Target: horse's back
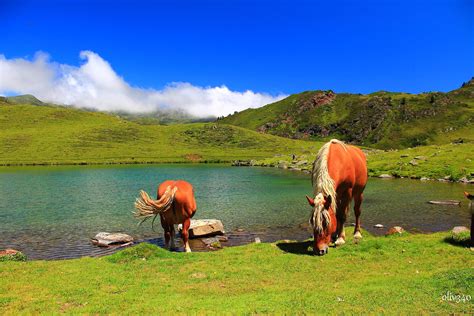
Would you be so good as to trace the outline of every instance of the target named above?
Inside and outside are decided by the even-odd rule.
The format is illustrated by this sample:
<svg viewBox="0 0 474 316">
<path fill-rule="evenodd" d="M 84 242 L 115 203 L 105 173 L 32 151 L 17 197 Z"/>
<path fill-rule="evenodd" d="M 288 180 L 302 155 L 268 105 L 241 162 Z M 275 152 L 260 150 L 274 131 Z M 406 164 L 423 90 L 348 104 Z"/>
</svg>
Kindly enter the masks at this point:
<svg viewBox="0 0 474 316">
<path fill-rule="evenodd" d="M 365 155 L 360 148 L 353 146 L 348 146 L 349 149 L 351 153 L 351 157 L 354 164 L 355 178 L 355 185 L 364 188 L 366 184 L 368 176 L 367 172 L 367 168 L 366 157 Z"/>
<path fill-rule="evenodd" d="M 362 189 L 364 188 L 367 181 L 367 170 L 365 154 L 357 147 L 340 143 L 332 143 L 329 151 L 328 162 L 329 175 L 338 183 L 346 183 L 352 187 L 358 187 Z"/>
<path fill-rule="evenodd" d="M 171 188 L 178 187 L 175 195 L 175 203 L 180 205 L 192 211 L 195 211 L 196 205 L 193 186 L 188 182 L 184 180 L 166 180 L 159 185 L 158 190 L 158 197 L 162 196 L 166 190 L 169 185 Z"/>
</svg>

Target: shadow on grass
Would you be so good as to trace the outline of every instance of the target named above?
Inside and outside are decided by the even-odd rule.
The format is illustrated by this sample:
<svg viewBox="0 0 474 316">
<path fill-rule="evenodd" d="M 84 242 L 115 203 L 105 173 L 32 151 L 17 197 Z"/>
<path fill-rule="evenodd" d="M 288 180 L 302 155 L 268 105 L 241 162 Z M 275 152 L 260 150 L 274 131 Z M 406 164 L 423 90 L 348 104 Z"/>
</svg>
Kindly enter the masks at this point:
<svg viewBox="0 0 474 316">
<path fill-rule="evenodd" d="M 465 248 L 468 248 L 474 245 L 471 245 L 471 243 L 470 238 L 456 238 L 452 236 L 447 236 L 449 237 L 445 237 L 443 241 L 452 245 Z"/>
<path fill-rule="evenodd" d="M 290 253 L 304 255 L 309 255 L 313 256 L 312 247 L 312 243 L 309 239 L 308 241 L 298 242 L 279 242 L 276 244 L 279 249 L 285 252 Z"/>
</svg>

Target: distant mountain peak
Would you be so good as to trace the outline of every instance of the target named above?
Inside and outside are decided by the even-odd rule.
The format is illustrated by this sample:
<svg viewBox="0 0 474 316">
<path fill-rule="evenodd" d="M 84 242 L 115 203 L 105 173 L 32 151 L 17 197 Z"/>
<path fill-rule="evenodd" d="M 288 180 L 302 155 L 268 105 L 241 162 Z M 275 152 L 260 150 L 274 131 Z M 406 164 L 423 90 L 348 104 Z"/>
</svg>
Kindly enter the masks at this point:
<svg viewBox="0 0 474 316">
<path fill-rule="evenodd" d="M 15 104 L 27 104 L 40 105 L 44 105 L 44 102 L 41 101 L 34 96 L 30 94 L 26 94 L 24 95 L 13 96 L 11 97 L 6 97 L 7 102 Z"/>
</svg>

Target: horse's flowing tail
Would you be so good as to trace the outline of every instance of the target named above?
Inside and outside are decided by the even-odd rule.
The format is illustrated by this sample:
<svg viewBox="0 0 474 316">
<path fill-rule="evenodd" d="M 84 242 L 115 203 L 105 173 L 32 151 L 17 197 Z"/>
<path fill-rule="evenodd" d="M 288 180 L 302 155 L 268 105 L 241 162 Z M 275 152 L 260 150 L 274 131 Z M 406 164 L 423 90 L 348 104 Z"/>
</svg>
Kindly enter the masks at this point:
<svg viewBox="0 0 474 316">
<path fill-rule="evenodd" d="M 171 207 L 175 197 L 176 192 L 178 188 L 174 187 L 168 186 L 163 194 L 159 200 L 152 200 L 149 196 L 145 191 L 141 190 L 140 193 L 140 197 L 136 199 L 135 204 L 135 209 L 134 216 L 142 220 L 139 225 L 146 221 L 149 218 L 153 217 L 152 228 L 155 220 L 158 215 L 167 212 Z"/>
</svg>

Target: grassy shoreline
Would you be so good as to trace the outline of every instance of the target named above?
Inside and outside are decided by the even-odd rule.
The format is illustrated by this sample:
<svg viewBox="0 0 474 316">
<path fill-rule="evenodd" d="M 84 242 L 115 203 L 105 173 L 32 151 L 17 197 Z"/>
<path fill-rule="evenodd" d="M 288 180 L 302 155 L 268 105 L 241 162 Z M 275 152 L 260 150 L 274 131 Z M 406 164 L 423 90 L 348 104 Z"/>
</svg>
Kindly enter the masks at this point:
<svg viewBox="0 0 474 316">
<path fill-rule="evenodd" d="M 323 142 L 290 139 L 261 133 L 247 129 L 217 122 L 211 123 L 178 124 L 169 126 L 153 125 L 140 125 L 109 114 L 52 106 L 16 105 L 0 105 L 0 166 L 94 165 L 178 163 L 230 163 L 235 160 L 256 160 L 258 165 L 274 166 L 282 163 L 292 163 L 290 156 L 296 155 L 297 163 L 307 160 L 299 168 L 308 168 Z M 449 180 L 474 179 L 474 143 L 467 141 L 463 144 L 450 144 L 415 147 L 401 150 L 383 151 L 367 148 L 369 175 L 376 176 L 386 173 L 397 177 L 430 178 L 448 178 Z"/>
<path fill-rule="evenodd" d="M 235 313 L 342 313 L 471 313 L 474 309 L 473 300 L 458 303 L 442 299 L 447 292 L 473 296 L 473 253 L 467 248 L 449 242 L 449 232 L 429 234 L 375 237 L 365 233 L 362 242 L 357 245 L 350 241 L 342 247 L 330 250 L 328 255 L 321 257 L 307 255 L 309 242 L 283 242 L 255 244 L 225 248 L 216 252 L 194 253 L 173 253 L 149 244 L 143 243 L 106 257 L 51 261 L 0 262 L 0 313 L 5 314 L 28 313 Z"/>
<path fill-rule="evenodd" d="M 397 178 L 401 177 L 405 178 L 431 180 L 441 180 L 439 181 L 472 183 L 474 179 L 474 143 L 468 143 L 464 144 L 453 144 L 426 146 L 398 150 L 384 151 L 367 148 L 362 149 L 366 152 L 369 176 L 374 177 L 378 177 L 382 175 L 388 175 Z M 251 165 L 266 167 L 273 167 L 308 172 L 312 169 L 312 162 L 314 161 L 316 153 L 296 155 L 295 159 L 290 155 L 280 155 L 269 158 L 243 163 Z"/>
<path fill-rule="evenodd" d="M 456 181 L 470 183 L 474 180 L 474 143 L 467 143 L 463 144 L 452 144 L 418 147 L 401 150 L 382 151 L 365 148 L 367 156 L 369 176 L 376 177 L 386 174 L 396 177 L 431 180 Z M 14 161 L 5 162 L 0 160 L 0 168 L 28 166 L 109 165 L 130 165 L 198 163 L 207 164 L 230 164 L 236 161 L 242 161 L 247 165 L 267 167 L 274 167 L 304 171 L 310 171 L 312 162 L 321 143 L 305 143 L 306 147 L 290 149 L 291 154 L 284 150 L 272 157 L 268 157 L 270 153 L 252 153 L 250 149 L 247 153 L 238 155 L 231 151 L 227 152 L 227 157 L 222 157 L 215 154 L 210 154 L 205 157 L 201 156 L 197 159 L 191 159 L 190 154 L 179 157 L 159 157 L 151 158 L 131 157 L 95 159 L 85 159 L 50 161 Z"/>
</svg>

